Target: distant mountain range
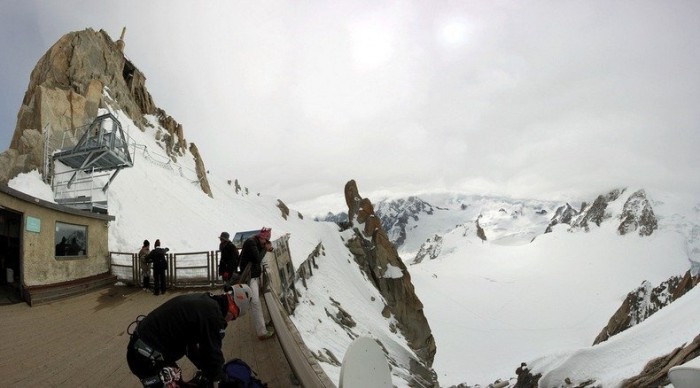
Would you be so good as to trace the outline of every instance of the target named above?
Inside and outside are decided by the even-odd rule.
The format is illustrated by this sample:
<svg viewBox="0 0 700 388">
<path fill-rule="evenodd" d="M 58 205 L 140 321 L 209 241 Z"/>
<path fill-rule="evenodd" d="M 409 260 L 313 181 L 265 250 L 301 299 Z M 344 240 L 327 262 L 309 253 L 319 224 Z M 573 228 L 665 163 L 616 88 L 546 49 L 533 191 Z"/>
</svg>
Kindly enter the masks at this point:
<svg viewBox="0 0 700 388">
<path fill-rule="evenodd" d="M 465 242 L 487 241 L 498 245 L 524 245 L 545 234 L 555 232 L 586 233 L 603 225 L 621 237 L 634 233 L 642 238 L 652 238 L 660 228 L 677 232 L 688 256 L 690 269 L 684 276 L 674 276 L 659 284 L 652 284 L 647 281 L 629 293 L 613 316 L 594 341 L 598 344 L 627 329 L 638 324 L 685 294 L 700 281 L 698 274 L 700 258 L 700 207 L 695 199 L 664 193 L 648 194 L 646 190 L 638 188 L 618 188 L 576 205 L 554 201 L 523 200 L 493 196 L 468 195 L 451 193 L 432 194 L 379 200 L 375 206 L 375 211 L 388 235 L 407 264 L 416 265 L 426 260 L 434 260 L 455 250 L 454 236 L 461 236 Z M 666 360 L 653 365 L 629 381 L 652 385 L 658 383 L 659 370 L 683 362 Z M 537 376 L 533 376 L 525 369 L 517 381 L 535 381 L 534 385 L 519 383 L 518 387 L 536 386 Z M 348 221 L 345 213 L 329 214 L 321 220 L 342 223 Z M 695 345 L 691 344 L 684 351 L 692 354 Z M 444 240 L 449 234 L 450 242 Z"/>
<path fill-rule="evenodd" d="M 467 234 L 502 245 L 518 245 L 528 243 L 539 235 L 551 232 L 553 228 L 565 225 L 569 231 L 587 230 L 606 221 L 615 222 L 619 234 L 637 233 L 642 236 L 650 236 L 659 226 L 660 221 L 654 208 L 664 206 L 665 200 L 652 201 L 644 189 L 619 188 L 600 195 L 589 202 L 583 202 L 577 206 L 556 201 L 517 199 L 498 196 L 469 195 L 453 193 L 440 193 L 379 200 L 375 206 L 375 214 L 380 218 L 382 226 L 399 252 L 409 263 L 423 260 L 421 253 L 434 243 L 435 239 L 457 228 L 464 229 Z M 689 255 L 700 260 L 700 225 L 696 208 L 689 218 L 670 209 L 670 214 L 660 213 L 667 227 L 671 227 L 685 236 L 689 250 Z M 339 223 L 347 222 L 347 213 L 329 213 L 318 220 Z M 688 203 L 688 209 L 692 208 L 692 203 Z"/>
</svg>

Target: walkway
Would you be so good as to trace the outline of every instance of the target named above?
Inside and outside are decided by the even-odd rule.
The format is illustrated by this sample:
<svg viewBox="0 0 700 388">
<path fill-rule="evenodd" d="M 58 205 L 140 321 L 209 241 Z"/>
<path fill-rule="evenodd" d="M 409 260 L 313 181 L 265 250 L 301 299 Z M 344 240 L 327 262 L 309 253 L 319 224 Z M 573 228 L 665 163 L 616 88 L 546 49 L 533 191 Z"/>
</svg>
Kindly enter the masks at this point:
<svg viewBox="0 0 700 388">
<path fill-rule="evenodd" d="M 114 286 L 83 295 L 33 307 L 23 303 L 0 305 L 0 374 L 3 387 L 141 387 L 139 380 L 129 372 L 125 357 L 128 340 L 127 327 L 140 314 L 146 314 L 174 295 L 203 291 L 183 290 L 156 296 L 140 289 Z M 298 385 L 277 338 L 265 341 L 255 339 L 252 318 L 248 315 L 229 323 L 223 343 L 225 359 L 239 357 L 249 363 L 263 381 L 268 383 L 270 387 L 292 387 Z M 185 358 L 179 362 L 186 380 L 196 372 L 194 366 Z"/>
</svg>

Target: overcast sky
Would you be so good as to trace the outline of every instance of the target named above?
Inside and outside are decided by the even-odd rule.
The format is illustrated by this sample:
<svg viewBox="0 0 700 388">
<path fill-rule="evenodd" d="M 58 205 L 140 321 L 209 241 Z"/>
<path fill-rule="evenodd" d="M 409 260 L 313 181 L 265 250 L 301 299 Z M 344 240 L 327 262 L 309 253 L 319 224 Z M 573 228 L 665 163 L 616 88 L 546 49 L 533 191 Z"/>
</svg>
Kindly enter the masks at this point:
<svg viewBox="0 0 700 388">
<path fill-rule="evenodd" d="M 183 125 L 186 139 L 198 145 L 208 169 L 220 176 L 240 179 L 241 184 L 293 204 L 326 195 L 341 195 L 345 182 L 355 178 L 362 193 L 369 197 L 378 191 L 411 192 L 439 189 L 546 199 L 586 198 L 605 190 L 626 185 L 700 192 L 700 40 L 700 2 L 692 1 L 290 1 L 45 1 L 3 0 L 0 4 L 0 149 L 7 149 L 16 123 L 16 115 L 36 62 L 63 34 L 87 28 L 104 29 L 116 41 L 126 25 L 125 53 L 147 77 L 146 85 L 156 104 Z"/>
</svg>

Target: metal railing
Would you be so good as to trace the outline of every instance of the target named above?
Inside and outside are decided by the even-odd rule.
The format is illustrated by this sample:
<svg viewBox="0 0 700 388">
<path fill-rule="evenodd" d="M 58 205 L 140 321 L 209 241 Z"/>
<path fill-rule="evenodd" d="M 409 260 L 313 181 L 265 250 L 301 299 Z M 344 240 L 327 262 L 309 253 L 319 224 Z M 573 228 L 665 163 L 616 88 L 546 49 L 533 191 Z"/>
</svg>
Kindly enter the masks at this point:
<svg viewBox="0 0 700 388">
<path fill-rule="evenodd" d="M 109 252 L 110 268 L 110 272 L 117 277 L 118 280 L 130 284 L 138 284 L 139 274 L 139 269 L 137 266 L 137 255 L 133 253 L 121 252 Z"/>
<path fill-rule="evenodd" d="M 218 278 L 218 269 L 219 251 L 202 251 L 198 252 L 170 253 L 166 255 L 168 265 L 166 273 L 166 287 L 212 287 L 224 284 Z M 131 285 L 141 285 L 141 266 L 136 253 L 116 252 L 109 252 L 110 271 L 118 280 Z"/>
<path fill-rule="evenodd" d="M 184 287 L 213 286 L 217 284 L 218 279 L 218 265 L 219 251 L 203 251 L 199 252 L 175 253 L 168 255 L 168 259 L 169 269 L 166 275 L 168 284 L 175 287 Z"/>
<path fill-rule="evenodd" d="M 210 287 L 222 285 L 223 281 L 218 277 L 218 267 L 220 256 L 220 251 L 176 252 L 170 252 L 166 254 L 167 263 L 166 280 L 166 287 Z M 295 284 L 297 277 L 292 262 L 288 243 L 289 235 L 285 235 L 273 241 L 273 251 L 264 256 L 262 263 L 265 285 L 272 287 L 280 298 L 288 314 L 293 312 L 298 302 L 296 295 Z M 141 276 L 141 264 L 136 253 L 110 252 L 110 270 L 120 281 L 132 285 L 140 285 L 142 281 Z M 315 256 L 320 255 L 320 246 L 315 249 L 315 253 L 313 266 L 317 268 L 315 262 Z M 305 271 L 302 276 L 304 283 L 309 274 Z M 303 267 L 312 265 L 305 262 Z"/>
</svg>

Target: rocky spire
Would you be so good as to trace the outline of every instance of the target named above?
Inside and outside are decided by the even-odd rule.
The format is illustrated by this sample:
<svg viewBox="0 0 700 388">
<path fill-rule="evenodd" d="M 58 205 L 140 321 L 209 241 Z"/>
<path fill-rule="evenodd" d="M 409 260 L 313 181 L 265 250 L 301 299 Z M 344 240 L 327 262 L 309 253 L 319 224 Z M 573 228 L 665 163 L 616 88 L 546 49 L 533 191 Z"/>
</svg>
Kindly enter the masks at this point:
<svg viewBox="0 0 700 388">
<path fill-rule="evenodd" d="M 40 59 L 31 74 L 29 84 L 18 113 L 16 127 L 8 150 L 0 155 L 0 183 L 5 183 L 18 174 L 36 169 L 43 172 L 44 132 L 50 130 L 53 138 L 64 139 L 62 148 L 76 143 L 80 135 L 79 129 L 96 118 L 100 108 L 123 111 L 142 130 L 149 125 L 144 115 L 155 115 L 166 132 L 160 135 L 166 146 L 166 151 L 171 158 L 184 155 L 190 148 L 185 140 L 182 126 L 155 105 L 145 86 L 146 78 L 131 61 L 123 55 L 125 27 L 119 40 L 116 44 L 103 29 L 98 32 L 91 29 L 68 33 L 60 38 Z M 202 190 L 211 195 L 203 163 L 199 157 L 197 164 Z"/>
<path fill-rule="evenodd" d="M 386 318 L 393 315 L 398 322 L 398 328 L 407 340 L 410 346 L 421 359 L 423 365 L 414 364 L 412 370 L 415 380 L 433 381 L 433 371 L 429 368 L 432 364 L 436 350 L 436 345 L 429 325 L 423 311 L 423 305 L 416 294 L 407 269 L 387 235 L 374 211 L 372 203 L 367 199 L 360 196 L 355 181 L 351 180 L 345 185 L 345 197 L 348 208 L 348 217 L 355 233 L 347 244 L 356 261 L 383 296 L 387 304 L 383 313 Z"/>
</svg>

